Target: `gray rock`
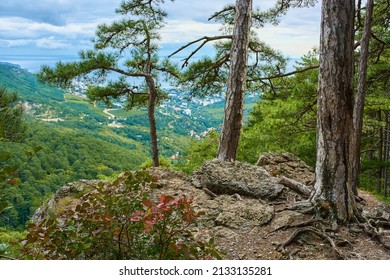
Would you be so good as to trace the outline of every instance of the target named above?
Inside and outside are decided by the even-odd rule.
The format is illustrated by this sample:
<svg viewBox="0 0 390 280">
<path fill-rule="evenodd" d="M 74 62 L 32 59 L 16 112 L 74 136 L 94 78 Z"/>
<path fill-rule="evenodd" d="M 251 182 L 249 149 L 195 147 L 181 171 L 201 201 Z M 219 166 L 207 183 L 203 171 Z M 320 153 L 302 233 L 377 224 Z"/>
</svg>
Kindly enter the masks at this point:
<svg viewBox="0 0 390 280">
<path fill-rule="evenodd" d="M 264 204 L 260 200 L 251 199 L 239 200 L 233 201 L 226 196 L 220 196 L 217 200 L 220 204 L 221 211 L 215 220 L 215 225 L 223 226 L 228 228 L 237 230 L 244 231 L 251 229 L 255 227 L 261 226 L 270 222 L 273 217 L 274 213 L 274 207 Z"/>
<path fill-rule="evenodd" d="M 268 200 L 273 200 L 281 194 L 284 188 L 284 186 L 280 184 L 276 178 L 274 178 L 263 168 L 245 163 L 237 162 L 226 162 L 218 160 L 213 160 L 207 162 L 195 172 L 192 178 L 192 182 L 198 187 L 206 188 L 216 194 L 237 194 L 248 197 L 265 199 Z"/>
<path fill-rule="evenodd" d="M 290 153 L 265 153 L 260 156 L 256 165 L 264 168 L 273 176 L 277 176 L 279 177 L 284 176 L 297 181 L 303 184 L 307 185 L 311 185 L 314 180 L 314 169 L 308 165 L 303 161 L 296 156 Z"/>
<path fill-rule="evenodd" d="M 287 211 L 283 211 L 276 214 L 270 225 L 274 230 L 282 228 L 291 224 L 295 221 L 304 216 L 300 213 L 294 211 L 286 210 Z"/>
</svg>

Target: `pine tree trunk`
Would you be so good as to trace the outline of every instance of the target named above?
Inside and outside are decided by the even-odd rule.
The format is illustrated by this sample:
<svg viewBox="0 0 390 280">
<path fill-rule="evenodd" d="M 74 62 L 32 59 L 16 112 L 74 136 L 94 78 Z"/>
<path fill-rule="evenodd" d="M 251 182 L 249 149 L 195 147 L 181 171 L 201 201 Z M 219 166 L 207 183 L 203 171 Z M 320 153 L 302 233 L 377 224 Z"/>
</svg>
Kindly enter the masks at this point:
<svg viewBox="0 0 390 280">
<path fill-rule="evenodd" d="M 354 109 L 353 120 L 353 136 L 351 140 L 352 181 L 352 183 L 355 195 L 357 195 L 357 190 L 359 183 L 359 178 L 361 166 L 360 158 L 361 144 L 361 139 L 363 124 L 363 117 L 365 100 L 365 96 L 367 85 L 366 83 L 367 79 L 367 70 L 369 50 L 369 43 L 371 35 L 371 26 L 373 10 L 374 0 L 368 0 L 366 6 L 366 16 L 365 18 L 363 35 L 361 39 L 360 60 L 359 66 L 358 81 L 357 92 Z"/>
<path fill-rule="evenodd" d="M 387 165 L 390 155 L 389 156 L 390 148 L 390 112 L 386 112 L 386 129 L 385 136 L 384 155 L 384 161 L 386 164 L 386 166 L 382 169 L 384 170 L 383 183 L 383 194 L 386 199 L 388 196 L 388 190 L 389 172 L 389 168 Z"/>
<path fill-rule="evenodd" d="M 242 125 L 244 101 L 244 97 L 246 88 L 246 82 L 249 41 L 252 9 L 252 0 L 236 0 L 236 11 L 232 45 L 230 57 L 230 69 L 227 87 L 225 114 L 218 154 L 218 159 L 226 161 L 234 161 L 236 158 Z"/>
<path fill-rule="evenodd" d="M 381 162 L 383 161 L 383 146 L 384 142 L 383 138 L 383 129 L 381 125 L 378 128 L 378 142 L 377 151 L 378 155 L 377 160 Z M 377 185 L 376 187 L 377 193 L 381 193 L 382 189 L 383 169 L 382 164 L 381 164 L 378 171 L 377 172 Z M 382 119 L 382 112 L 380 111 L 377 112 L 377 117 L 378 123 L 381 123 Z"/>
<path fill-rule="evenodd" d="M 144 21 L 144 29 L 146 36 L 146 44 L 147 58 L 145 68 L 146 75 L 145 78 L 146 83 L 149 90 L 148 111 L 149 126 L 152 156 L 153 167 L 159 167 L 159 160 L 158 143 L 156 122 L 155 115 L 155 109 L 157 101 L 157 95 L 158 95 L 154 79 L 152 75 L 152 52 L 151 35 L 148 28 L 146 23 Z"/>
<path fill-rule="evenodd" d="M 343 224 L 355 219 L 356 206 L 353 192 L 349 148 L 353 130 L 353 71 L 354 62 L 353 58 L 354 46 L 354 1 L 327 0 L 322 2 L 322 13 L 320 47 L 319 89 L 318 96 L 317 144 L 316 180 L 315 185 L 315 194 L 313 199 L 318 206 L 326 207 L 332 223 Z"/>
<path fill-rule="evenodd" d="M 151 141 L 151 145 L 152 157 L 153 167 L 158 167 L 159 165 L 158 146 L 157 133 L 155 115 L 155 109 L 157 97 L 157 91 L 155 85 L 155 83 L 153 77 L 149 76 L 146 77 L 146 82 L 148 86 L 149 90 L 148 116 Z"/>
</svg>

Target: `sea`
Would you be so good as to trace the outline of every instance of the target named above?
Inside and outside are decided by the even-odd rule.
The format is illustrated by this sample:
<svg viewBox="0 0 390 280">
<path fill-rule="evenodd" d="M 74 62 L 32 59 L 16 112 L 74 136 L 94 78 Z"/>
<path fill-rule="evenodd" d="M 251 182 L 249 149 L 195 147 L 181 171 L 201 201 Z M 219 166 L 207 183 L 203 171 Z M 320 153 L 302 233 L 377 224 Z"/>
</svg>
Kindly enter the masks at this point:
<svg viewBox="0 0 390 280">
<path fill-rule="evenodd" d="M 8 55 L 10 54 L 4 55 L 0 54 L 0 62 L 6 62 L 18 65 L 32 73 L 37 73 L 41 69 L 42 65 L 45 65 L 53 67 L 58 61 L 67 62 L 75 61 L 79 60 L 79 56 L 77 54 L 73 55 L 60 55 L 56 54 L 50 55 L 34 55 L 16 54 Z M 292 71 L 294 63 L 301 59 L 295 58 L 289 58 L 287 65 L 287 72 Z"/>
<path fill-rule="evenodd" d="M 75 61 L 79 59 L 79 55 L 19 55 L 15 54 L 11 55 L 0 55 L 0 62 L 6 62 L 18 65 L 22 67 L 23 69 L 27 69 L 29 72 L 36 73 L 40 70 L 42 65 L 54 66 L 59 61 L 66 62 Z"/>
</svg>

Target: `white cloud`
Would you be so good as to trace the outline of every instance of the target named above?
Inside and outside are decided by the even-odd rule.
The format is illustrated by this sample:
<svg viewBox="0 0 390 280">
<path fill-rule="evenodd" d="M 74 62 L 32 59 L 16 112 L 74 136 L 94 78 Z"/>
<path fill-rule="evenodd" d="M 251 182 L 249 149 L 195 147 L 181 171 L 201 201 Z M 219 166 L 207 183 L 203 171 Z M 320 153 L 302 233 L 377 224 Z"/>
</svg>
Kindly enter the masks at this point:
<svg viewBox="0 0 390 280">
<path fill-rule="evenodd" d="M 122 0 L 42 0 L 38 1 L 24 0 L 1 0 L 0 5 L 0 45 L 3 50 L 7 47 L 11 48 L 15 46 L 42 49 L 64 49 L 77 51 L 91 46 L 90 42 L 94 35 L 96 26 L 100 23 L 109 22 L 116 18 L 114 11 Z M 173 2 L 166 1 L 164 6 L 168 11 L 169 16 L 166 27 L 162 31 L 162 43 L 166 45 L 183 44 L 206 35 L 210 36 L 220 34 L 220 25 L 206 21 L 211 14 L 228 4 L 234 4 L 235 0 L 200 0 L 196 1 L 180 0 Z M 279 26 L 269 26 L 259 31 L 260 38 L 273 47 L 280 50 L 286 54 L 293 57 L 301 56 L 313 47 L 318 45 L 319 31 L 319 6 L 315 8 L 294 10 L 283 17 Z M 274 4 L 276 0 L 254 0 L 254 6 L 263 9 L 268 8 Z"/>
<path fill-rule="evenodd" d="M 58 26 L 47 23 L 42 23 L 23 18 L 15 17 L 8 17 L 4 18 L 0 18 L 0 36 L 2 39 L 2 47 L 29 46 L 35 46 L 36 48 L 51 49 L 72 49 L 70 48 L 78 49 L 86 47 L 87 45 L 91 46 L 91 42 L 94 36 L 97 24 L 110 21 L 109 19 L 100 19 L 100 21 L 81 23 L 71 23 L 62 26 Z"/>
<path fill-rule="evenodd" d="M 53 37 L 54 36 L 49 36 L 51 37 L 42 38 L 35 41 L 35 43 L 38 48 L 49 49 L 66 49 L 71 47 L 70 44 L 62 40 L 59 40 Z"/>
<path fill-rule="evenodd" d="M 182 20 L 184 21 L 176 20 L 168 20 L 166 27 L 162 30 L 161 35 L 163 43 L 186 43 L 204 36 L 208 36 L 219 35 L 220 33 L 219 29 L 221 28 L 221 25 L 212 23 L 208 23 L 198 22 L 191 20 Z"/>
</svg>

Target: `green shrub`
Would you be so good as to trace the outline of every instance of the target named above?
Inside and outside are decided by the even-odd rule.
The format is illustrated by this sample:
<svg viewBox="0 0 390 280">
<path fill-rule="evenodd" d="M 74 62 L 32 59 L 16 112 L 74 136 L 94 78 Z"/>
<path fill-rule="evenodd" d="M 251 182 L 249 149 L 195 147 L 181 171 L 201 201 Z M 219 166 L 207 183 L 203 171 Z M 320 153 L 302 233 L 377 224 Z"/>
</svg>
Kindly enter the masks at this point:
<svg viewBox="0 0 390 280">
<path fill-rule="evenodd" d="M 164 157 L 159 157 L 159 161 L 160 167 L 170 168 L 171 166 L 170 160 Z M 142 163 L 140 167 L 141 169 L 145 169 L 149 168 L 153 166 L 153 162 L 152 159 L 149 159 Z"/>
<path fill-rule="evenodd" d="M 203 243 L 195 239 L 190 229 L 202 213 L 196 213 L 193 209 L 191 200 L 184 197 L 176 200 L 172 197 L 163 195 L 156 201 L 149 198 L 150 192 L 157 184 L 145 169 L 134 173 L 130 172 L 123 174 L 114 181 L 109 183 L 99 183 L 95 189 L 81 198 L 79 204 L 62 212 L 59 217 L 49 217 L 38 223 L 29 225 L 29 232 L 23 242 L 23 258 L 46 259 L 190 259 L 219 258 L 220 254 L 214 247 L 213 242 Z"/>
<path fill-rule="evenodd" d="M 0 260 L 3 259 L 17 258 L 18 255 L 21 248 L 21 246 L 19 242 L 18 241 L 25 236 L 26 232 L 21 232 L 9 230 L 9 229 L 4 227 L 0 227 Z"/>
</svg>

